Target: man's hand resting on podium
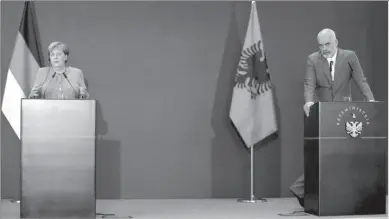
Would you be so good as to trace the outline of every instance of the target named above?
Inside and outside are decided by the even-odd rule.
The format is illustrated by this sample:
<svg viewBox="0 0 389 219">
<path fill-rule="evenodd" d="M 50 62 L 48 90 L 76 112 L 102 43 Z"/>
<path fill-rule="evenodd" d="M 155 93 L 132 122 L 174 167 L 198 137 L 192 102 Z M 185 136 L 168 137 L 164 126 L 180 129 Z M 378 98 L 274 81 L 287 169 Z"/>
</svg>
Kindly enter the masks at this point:
<svg viewBox="0 0 389 219">
<path fill-rule="evenodd" d="M 308 102 L 303 106 L 304 110 L 304 111 L 307 117 L 309 116 L 310 108 L 314 103 L 315 102 Z"/>
</svg>

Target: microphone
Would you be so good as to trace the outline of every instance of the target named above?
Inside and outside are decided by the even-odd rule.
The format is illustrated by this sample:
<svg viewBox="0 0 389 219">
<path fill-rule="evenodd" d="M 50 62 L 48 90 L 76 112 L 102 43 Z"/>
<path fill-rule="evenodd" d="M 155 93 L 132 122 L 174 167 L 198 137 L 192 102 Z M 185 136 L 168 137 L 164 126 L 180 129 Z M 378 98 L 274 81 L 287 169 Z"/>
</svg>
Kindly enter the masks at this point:
<svg viewBox="0 0 389 219">
<path fill-rule="evenodd" d="M 76 95 L 77 95 L 77 93 L 72 85 L 68 79 L 66 73 L 65 75 L 65 71 L 63 74 L 65 78 L 68 82 L 72 88 Z"/>
<path fill-rule="evenodd" d="M 51 78 L 49 82 L 48 81 L 48 85 L 49 85 L 53 78 L 55 77 L 56 73 L 55 71 Z M 48 87 L 49 86 L 47 86 L 45 90 L 42 94 L 42 98 L 44 98 L 45 94 L 45 92 L 46 92 Z M 47 80 L 47 79 L 46 78 L 46 80 Z"/>
</svg>

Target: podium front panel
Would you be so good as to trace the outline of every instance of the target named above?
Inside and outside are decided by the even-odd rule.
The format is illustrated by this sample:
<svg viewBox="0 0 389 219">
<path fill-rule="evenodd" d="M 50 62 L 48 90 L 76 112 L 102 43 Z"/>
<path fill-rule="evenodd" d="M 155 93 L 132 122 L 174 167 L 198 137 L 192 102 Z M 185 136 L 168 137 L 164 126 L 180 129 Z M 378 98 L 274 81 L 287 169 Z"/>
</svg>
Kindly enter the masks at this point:
<svg viewBox="0 0 389 219">
<path fill-rule="evenodd" d="M 387 104 L 382 102 L 327 102 L 316 104 L 316 112 L 305 127 L 304 151 L 305 163 L 305 211 L 320 216 L 360 215 L 373 214 L 385 214 L 385 208 L 387 188 L 387 149 L 388 145 L 387 138 Z M 319 129 L 316 136 L 309 133 L 316 133 L 306 129 L 312 128 Z"/>
<path fill-rule="evenodd" d="M 321 139 L 385 139 L 388 133 L 387 124 L 387 105 L 383 102 L 329 102 L 325 103 L 320 103 L 319 110 L 319 135 Z"/>
<path fill-rule="evenodd" d="M 333 140 L 329 139 L 323 139 L 320 144 L 319 175 L 319 192 L 320 196 L 319 201 L 320 215 L 324 216 L 337 215 L 354 215 L 377 214 L 385 214 L 385 179 L 387 170 L 386 167 L 387 145 L 383 139 L 349 139 L 345 140 L 337 139 Z"/>
<path fill-rule="evenodd" d="M 95 218 L 96 199 L 95 194 L 95 100 L 35 100 L 23 99 L 22 103 L 21 142 L 22 140 L 21 173 L 21 218 Z"/>
</svg>

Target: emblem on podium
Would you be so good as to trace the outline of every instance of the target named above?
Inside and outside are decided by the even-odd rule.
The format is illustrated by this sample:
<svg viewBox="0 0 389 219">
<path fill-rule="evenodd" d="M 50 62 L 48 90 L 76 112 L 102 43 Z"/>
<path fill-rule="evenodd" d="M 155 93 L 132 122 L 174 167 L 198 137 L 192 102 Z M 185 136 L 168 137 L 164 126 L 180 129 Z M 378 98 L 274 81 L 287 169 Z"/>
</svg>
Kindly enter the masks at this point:
<svg viewBox="0 0 389 219">
<path fill-rule="evenodd" d="M 345 129 L 346 133 L 352 137 L 353 138 L 355 138 L 361 135 L 364 127 L 370 124 L 370 119 L 365 111 L 358 107 L 354 106 L 350 106 L 342 110 L 341 111 L 338 116 L 336 121 L 336 125 L 339 126 L 342 124 L 341 120 L 347 120 L 344 124 Z M 361 121 L 362 118 L 365 121 Z"/>
</svg>

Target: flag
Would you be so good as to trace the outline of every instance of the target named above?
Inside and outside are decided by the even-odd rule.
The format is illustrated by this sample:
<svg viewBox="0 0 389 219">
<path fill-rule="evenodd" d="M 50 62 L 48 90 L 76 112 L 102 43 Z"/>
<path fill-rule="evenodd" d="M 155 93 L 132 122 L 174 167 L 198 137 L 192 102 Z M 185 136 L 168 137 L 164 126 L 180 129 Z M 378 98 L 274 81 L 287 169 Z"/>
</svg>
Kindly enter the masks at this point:
<svg viewBox="0 0 389 219">
<path fill-rule="evenodd" d="M 247 147 L 249 148 L 269 136 L 278 131 L 273 95 L 272 85 L 266 59 L 258 15 L 255 2 L 251 3 L 251 12 L 248 25 L 244 43 L 236 73 L 230 110 L 230 118 L 237 131 Z"/>
<path fill-rule="evenodd" d="M 2 111 L 18 138 L 20 139 L 21 104 L 21 98 L 25 98 L 29 93 L 35 79 L 35 76 L 38 70 L 42 65 L 42 62 L 39 39 L 39 31 L 38 31 L 33 2 L 29 1 L 25 1 L 24 8 L 18 32 L 17 33 L 14 47 L 7 75 L 3 97 L 2 102 Z"/>
</svg>

